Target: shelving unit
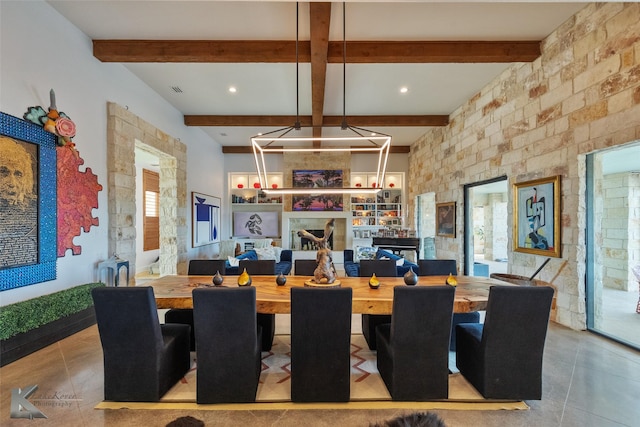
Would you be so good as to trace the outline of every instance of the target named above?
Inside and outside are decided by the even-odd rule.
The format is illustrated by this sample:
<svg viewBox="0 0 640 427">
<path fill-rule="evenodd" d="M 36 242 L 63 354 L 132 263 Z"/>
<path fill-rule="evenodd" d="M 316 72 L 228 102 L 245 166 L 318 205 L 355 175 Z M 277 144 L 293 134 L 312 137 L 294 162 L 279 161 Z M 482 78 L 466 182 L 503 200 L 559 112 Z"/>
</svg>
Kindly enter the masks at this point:
<svg viewBox="0 0 640 427">
<path fill-rule="evenodd" d="M 367 231 L 387 227 L 402 228 L 404 224 L 404 194 L 403 190 L 404 174 L 400 173 L 389 173 L 382 185 L 382 190 L 375 195 L 351 193 L 352 226 L 357 237 L 367 237 Z M 377 186 L 375 174 L 367 173 L 354 173 L 351 177 L 352 186 L 359 187 L 371 188 Z"/>
<path fill-rule="evenodd" d="M 282 204 L 282 196 L 270 196 L 259 190 L 259 181 L 257 175 L 253 175 L 241 173 L 231 173 L 229 178 L 231 201 L 232 205 L 249 204 Z M 282 174 L 268 174 L 268 184 L 276 188 L 282 185 Z"/>
</svg>

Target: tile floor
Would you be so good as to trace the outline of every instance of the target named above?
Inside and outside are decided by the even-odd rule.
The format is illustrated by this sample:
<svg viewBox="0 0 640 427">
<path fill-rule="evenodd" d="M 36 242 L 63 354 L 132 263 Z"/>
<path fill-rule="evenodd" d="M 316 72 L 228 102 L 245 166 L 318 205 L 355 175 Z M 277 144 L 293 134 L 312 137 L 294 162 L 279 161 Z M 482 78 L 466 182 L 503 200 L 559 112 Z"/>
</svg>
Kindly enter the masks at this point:
<svg viewBox="0 0 640 427">
<path fill-rule="evenodd" d="M 42 426 L 163 426 L 180 416 L 191 416 L 204 421 L 206 426 L 238 426 L 242 425 L 263 426 L 366 426 L 411 411 L 401 410 L 344 410 L 340 409 L 314 410 L 241 411 L 129 410 L 97 410 L 93 407 L 103 399 L 103 372 L 101 348 L 96 326 L 87 329 L 0 369 L 0 426 Z M 551 323 L 545 350 L 542 401 L 528 401 L 530 411 L 464 411 L 442 410 L 435 411 L 449 427 L 464 426 L 576 426 L 585 427 L 640 426 L 640 352 L 633 350 L 589 332 L 571 330 Z M 11 389 L 36 384 L 40 387 L 30 399 L 49 418 L 32 420 L 10 419 Z"/>
</svg>

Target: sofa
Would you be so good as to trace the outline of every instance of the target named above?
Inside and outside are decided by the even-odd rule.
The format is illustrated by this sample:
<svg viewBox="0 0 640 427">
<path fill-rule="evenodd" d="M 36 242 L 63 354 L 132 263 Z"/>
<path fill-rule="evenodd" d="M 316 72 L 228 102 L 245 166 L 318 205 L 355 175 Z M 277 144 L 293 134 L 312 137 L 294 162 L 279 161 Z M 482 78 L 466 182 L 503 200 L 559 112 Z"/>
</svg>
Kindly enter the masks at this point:
<svg viewBox="0 0 640 427">
<path fill-rule="evenodd" d="M 292 266 L 292 251 L 287 249 L 283 249 L 275 247 L 270 247 L 273 249 L 265 248 L 258 248 L 250 250 L 236 257 L 229 257 L 225 263 L 226 275 L 238 275 L 242 272 L 239 271 L 238 262 L 244 259 L 252 260 L 265 259 L 276 259 L 275 272 L 276 275 L 282 274 L 287 275 L 291 272 Z"/>
<path fill-rule="evenodd" d="M 418 273 L 418 265 L 405 259 L 400 256 L 386 250 L 373 248 L 358 248 L 359 258 L 354 260 L 355 251 L 351 249 L 347 249 L 343 251 L 344 261 L 344 269 L 347 276 L 352 277 L 359 277 L 360 265 L 357 261 L 360 259 L 390 259 L 396 261 L 396 276 L 401 277 L 412 268 L 414 272 Z M 404 260 L 401 263 L 400 260 Z"/>
</svg>

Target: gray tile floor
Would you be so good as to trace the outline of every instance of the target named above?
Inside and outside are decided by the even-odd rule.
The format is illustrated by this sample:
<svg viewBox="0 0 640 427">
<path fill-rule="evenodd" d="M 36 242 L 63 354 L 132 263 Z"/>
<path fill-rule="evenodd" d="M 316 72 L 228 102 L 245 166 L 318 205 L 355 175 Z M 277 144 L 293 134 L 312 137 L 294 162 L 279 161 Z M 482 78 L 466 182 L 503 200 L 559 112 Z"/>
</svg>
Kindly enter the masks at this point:
<svg viewBox="0 0 640 427">
<path fill-rule="evenodd" d="M 237 426 L 241 425 L 264 426 L 364 426 L 410 412 L 406 410 L 344 410 L 340 409 L 306 410 L 245 411 L 159 410 L 97 410 L 93 407 L 103 399 L 103 375 L 102 354 L 97 328 L 94 326 L 0 369 L 0 426 L 45 425 L 52 426 L 163 426 L 180 416 L 191 416 L 204 421 L 206 426 Z M 449 426 L 577 426 L 583 427 L 640 426 L 640 352 L 633 350 L 589 332 L 572 330 L 551 323 L 545 349 L 543 376 L 543 398 L 539 401 L 527 401 L 530 407 L 527 411 L 466 411 L 434 410 Z M 51 399 L 38 402 L 41 410 L 49 417 L 45 420 L 9 419 L 11 389 L 38 383 L 40 395 Z"/>
</svg>

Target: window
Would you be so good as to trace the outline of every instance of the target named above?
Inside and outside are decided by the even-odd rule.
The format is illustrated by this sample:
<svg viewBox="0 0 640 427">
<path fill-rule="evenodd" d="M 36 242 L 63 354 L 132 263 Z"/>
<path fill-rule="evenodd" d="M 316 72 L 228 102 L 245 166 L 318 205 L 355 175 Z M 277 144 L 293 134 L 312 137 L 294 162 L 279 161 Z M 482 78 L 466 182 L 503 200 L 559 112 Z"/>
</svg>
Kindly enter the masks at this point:
<svg viewBox="0 0 640 427">
<path fill-rule="evenodd" d="M 159 249 L 159 201 L 160 197 L 159 192 L 159 174 L 149 170 L 143 169 L 143 251 Z"/>
</svg>

